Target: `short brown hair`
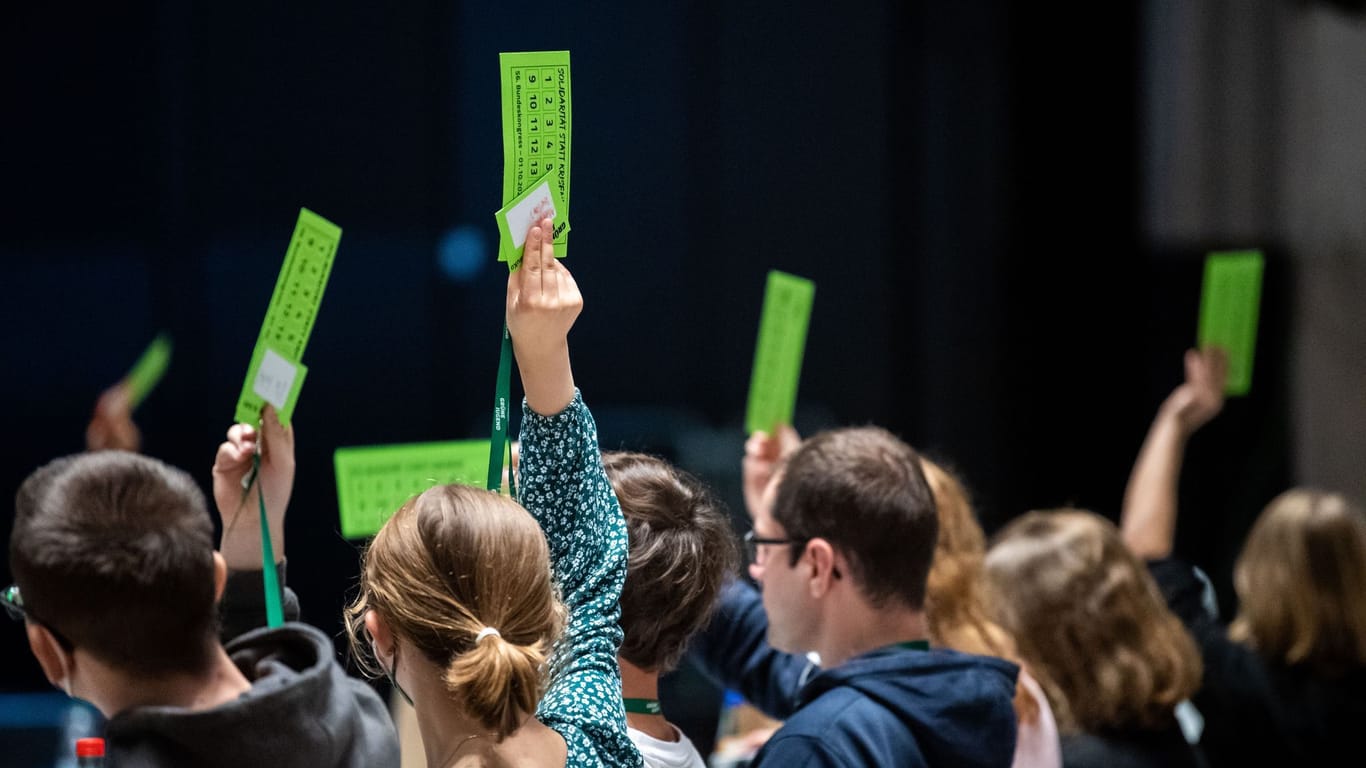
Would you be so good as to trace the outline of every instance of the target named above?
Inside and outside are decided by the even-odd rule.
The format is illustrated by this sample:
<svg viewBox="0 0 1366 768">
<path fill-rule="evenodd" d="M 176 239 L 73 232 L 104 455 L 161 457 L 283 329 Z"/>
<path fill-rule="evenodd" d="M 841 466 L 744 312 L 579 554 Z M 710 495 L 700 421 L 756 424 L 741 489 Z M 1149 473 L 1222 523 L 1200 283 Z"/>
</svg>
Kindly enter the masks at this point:
<svg viewBox="0 0 1366 768">
<path fill-rule="evenodd" d="M 1247 643 L 1271 661 L 1287 665 L 1305 664 L 1328 676 L 1366 663 L 1366 515 L 1341 495 L 1295 488 L 1280 495 L 1269 504 L 1253 526 L 1235 567 L 1235 585 L 1241 609 L 1230 630 L 1231 638 Z"/>
<path fill-rule="evenodd" d="M 916 610 L 923 608 L 927 578 L 936 544 L 938 524 L 935 502 L 920 465 L 920 456 L 908 445 L 885 430 L 873 426 L 825 431 L 806 440 L 787 460 L 780 479 L 772 515 L 784 529 L 788 538 L 800 541 L 818 537 L 828 540 L 849 558 L 852 576 L 875 606 L 894 600 Z M 793 565 L 804 551 L 798 546 L 791 547 Z"/>
<path fill-rule="evenodd" d="M 547 543 L 535 519 L 515 501 L 492 492 L 459 484 L 434 487 L 404 504 L 381 529 L 363 555 L 360 596 L 346 609 L 348 634 L 353 655 L 367 673 L 383 674 L 363 643 L 365 611 L 374 609 L 403 641 L 411 644 L 444 672 L 443 680 L 453 699 L 462 703 L 469 715 L 502 739 L 517 729 L 524 716 L 534 712 L 544 691 L 547 656 L 563 625 L 565 612 L 554 587 Z M 476 636 L 487 626 L 499 632 L 476 643 Z"/>
<path fill-rule="evenodd" d="M 11 567 L 29 616 L 69 640 L 74 646 L 129 674 L 152 676 L 168 673 L 200 672 L 208 666 L 217 643 L 213 529 L 203 494 L 189 475 L 157 460 L 123 451 L 102 451 L 57 459 L 31 474 L 17 492 L 15 521 L 10 540 Z"/>
<path fill-rule="evenodd" d="M 1088 511 L 1066 509 L 1025 514 L 999 532 L 985 559 L 994 610 L 1002 624 L 1013 634 L 1020 654 L 1048 696 L 1061 730 L 1095 732 L 1110 728 L 1158 728 L 1170 721 L 1176 704 L 1192 695 L 1201 681 L 1202 663 L 1194 641 L 1166 604 L 1150 574 L 1123 543 L 1113 523 Z"/>
<path fill-rule="evenodd" d="M 620 601 L 624 641 L 618 653 L 626 660 L 646 671 L 668 671 L 677 665 L 691 636 L 707 624 L 726 574 L 736 568 L 738 557 L 728 516 L 715 496 L 696 478 L 655 457 L 632 452 L 604 452 L 603 463 L 624 514 L 629 534 L 628 572 Z"/>
</svg>

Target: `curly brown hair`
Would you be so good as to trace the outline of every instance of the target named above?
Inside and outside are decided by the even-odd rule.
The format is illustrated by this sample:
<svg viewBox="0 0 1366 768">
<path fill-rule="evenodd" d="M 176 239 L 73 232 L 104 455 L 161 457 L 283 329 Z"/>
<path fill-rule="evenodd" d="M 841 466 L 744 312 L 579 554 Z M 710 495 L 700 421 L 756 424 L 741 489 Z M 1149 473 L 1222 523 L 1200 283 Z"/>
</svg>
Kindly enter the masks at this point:
<svg viewBox="0 0 1366 768">
<path fill-rule="evenodd" d="M 674 668 L 684 653 L 689 639 L 709 621 L 725 576 L 736 569 L 738 561 L 734 537 L 725 508 L 699 480 L 656 457 L 634 452 L 603 452 L 604 466 L 622 508 L 629 534 L 628 572 L 620 601 L 624 639 L 619 656 L 643 670 L 663 672 Z"/>
<path fill-rule="evenodd" d="M 1046 692 L 1061 730 L 1090 732 L 1116 728 L 1157 728 L 1171 722 L 1176 704 L 1192 695 L 1200 683 L 1202 666 L 1197 647 L 1176 616 L 1170 612 L 1145 566 L 1125 547 L 1113 523 L 1088 511 L 1066 509 L 1025 514 L 1004 528 L 995 539 L 985 561 L 995 616 L 1017 641 L 1019 653 Z"/>
</svg>

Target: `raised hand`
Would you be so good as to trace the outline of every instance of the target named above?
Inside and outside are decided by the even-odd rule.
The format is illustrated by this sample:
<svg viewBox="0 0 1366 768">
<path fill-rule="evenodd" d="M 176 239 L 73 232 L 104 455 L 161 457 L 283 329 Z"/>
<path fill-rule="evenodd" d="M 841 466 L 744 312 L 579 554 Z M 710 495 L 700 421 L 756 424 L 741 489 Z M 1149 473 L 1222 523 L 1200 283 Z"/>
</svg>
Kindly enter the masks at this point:
<svg viewBox="0 0 1366 768">
<path fill-rule="evenodd" d="M 260 526 L 258 521 L 259 493 L 264 488 L 267 515 L 276 562 L 284 560 L 284 519 L 291 495 L 295 472 L 295 448 L 293 430 L 282 425 L 273 406 L 266 405 L 262 413 L 262 428 L 259 432 L 249 424 L 235 424 L 228 431 L 227 440 L 219 446 L 212 471 L 214 498 L 223 527 L 220 550 L 231 570 L 260 570 L 262 566 Z M 261 456 L 259 474 L 244 488 L 244 480 L 250 475 L 258 448 Z"/>
<path fill-rule="evenodd" d="M 765 490 L 780 463 L 800 445 L 801 439 L 795 429 L 787 425 L 781 425 L 776 436 L 772 436 L 762 431 L 757 431 L 750 436 L 745 445 L 745 453 L 742 463 L 743 494 L 747 511 L 752 518 L 756 514 Z"/>
<path fill-rule="evenodd" d="M 93 414 L 86 431 L 87 450 L 122 450 L 137 452 L 140 448 L 140 432 L 132 418 L 131 391 L 126 381 L 120 381 L 103 392 L 98 399 Z"/>
<path fill-rule="evenodd" d="M 1211 347 L 1204 350 L 1187 350 L 1184 359 L 1186 378 L 1184 383 L 1177 387 L 1162 405 L 1158 418 L 1172 418 L 1187 437 L 1213 419 L 1222 409 L 1224 402 L 1224 389 L 1228 372 L 1227 357 L 1223 350 L 1217 347 Z"/>
<path fill-rule="evenodd" d="M 571 274 L 554 256 L 551 218 L 546 218 L 531 227 L 526 240 L 521 267 L 508 276 L 506 319 L 528 404 L 534 411 L 543 415 L 553 415 L 563 410 L 574 397 L 574 382 L 569 360 L 567 336 L 582 308 L 583 299 Z"/>
</svg>

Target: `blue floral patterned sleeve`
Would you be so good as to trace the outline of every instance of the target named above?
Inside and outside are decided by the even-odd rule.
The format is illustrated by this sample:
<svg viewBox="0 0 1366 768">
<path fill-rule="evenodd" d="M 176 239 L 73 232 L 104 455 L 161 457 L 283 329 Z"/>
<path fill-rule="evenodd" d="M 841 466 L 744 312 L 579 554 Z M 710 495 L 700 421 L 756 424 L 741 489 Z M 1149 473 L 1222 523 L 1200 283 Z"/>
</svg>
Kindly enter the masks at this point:
<svg viewBox="0 0 1366 768">
<path fill-rule="evenodd" d="M 520 470 L 521 502 L 539 522 L 547 538 L 554 575 L 569 613 L 566 629 L 552 656 L 550 685 L 539 706 L 536 717 L 562 735 L 568 747 L 566 766 L 571 768 L 607 766 L 637 768 L 643 761 L 627 734 L 617 653 L 623 637 L 619 624 L 619 599 L 627 568 L 628 541 L 624 518 L 602 465 L 595 424 L 578 391 L 563 412 L 546 418 L 523 406 Z"/>
</svg>

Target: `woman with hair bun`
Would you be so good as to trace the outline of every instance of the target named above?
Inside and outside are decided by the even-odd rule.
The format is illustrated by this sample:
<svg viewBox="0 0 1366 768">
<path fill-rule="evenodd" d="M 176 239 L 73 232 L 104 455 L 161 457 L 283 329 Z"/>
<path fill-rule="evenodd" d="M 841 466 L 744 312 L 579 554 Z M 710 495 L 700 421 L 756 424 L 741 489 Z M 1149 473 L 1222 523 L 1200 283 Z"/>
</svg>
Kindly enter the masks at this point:
<svg viewBox="0 0 1366 768">
<path fill-rule="evenodd" d="M 554 258 L 549 218 L 529 229 L 521 268 L 508 277 L 507 320 L 526 394 L 520 448 L 521 504 L 489 491 L 453 485 L 434 487 L 402 506 L 376 536 L 363 558 L 360 594 L 346 612 L 353 653 L 373 672 L 388 675 L 397 690 L 414 704 L 428 766 L 640 766 L 641 758 L 627 735 L 616 654 L 622 638 L 618 602 L 626 571 L 627 535 L 623 517 L 601 464 L 595 425 L 573 382 L 566 337 L 583 303 L 571 274 Z"/>
</svg>

